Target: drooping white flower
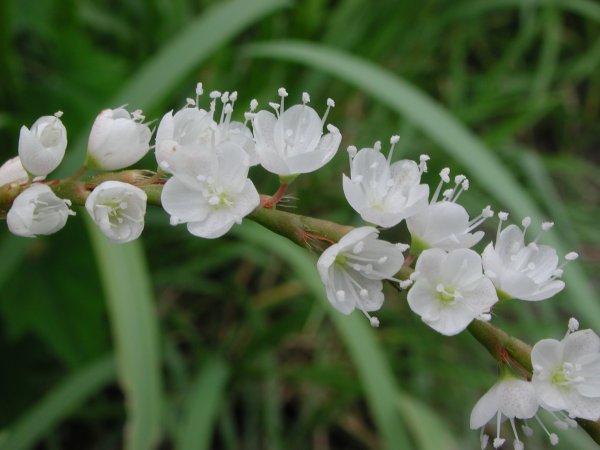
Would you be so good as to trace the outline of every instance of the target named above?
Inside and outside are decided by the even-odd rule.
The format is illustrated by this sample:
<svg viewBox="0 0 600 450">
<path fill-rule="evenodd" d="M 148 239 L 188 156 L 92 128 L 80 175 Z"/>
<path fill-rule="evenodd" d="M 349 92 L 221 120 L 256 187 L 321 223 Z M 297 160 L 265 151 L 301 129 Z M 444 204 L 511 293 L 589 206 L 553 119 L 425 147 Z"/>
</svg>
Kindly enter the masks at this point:
<svg viewBox="0 0 600 450">
<path fill-rule="evenodd" d="M 46 116 L 40 117 L 29 130 L 26 126 L 21 126 L 18 149 L 18 153 L 24 168 L 30 173 L 37 176 L 45 176 L 54 170 L 61 162 L 64 156 L 67 143 L 67 133 L 65 128 L 60 119 L 63 113 L 59 111 L 53 116 Z"/>
<path fill-rule="evenodd" d="M 24 169 L 19 157 L 17 156 L 6 161 L 0 168 L 0 187 L 5 185 L 14 183 L 19 184 L 25 183 L 29 181 L 29 177 L 28 173 Z"/>
<path fill-rule="evenodd" d="M 500 427 L 503 420 L 509 419 L 515 440 L 513 444 L 515 450 L 524 450 L 524 444 L 519 438 L 515 424 L 515 419 L 529 419 L 535 417 L 539 406 L 536 398 L 534 386 L 529 382 L 520 380 L 505 372 L 497 383 L 483 395 L 473 408 L 470 418 L 470 429 L 481 429 L 481 450 L 486 449 L 490 437 L 484 433 L 484 426 L 495 417 L 497 430 L 493 444 L 493 448 L 499 448 L 505 443 L 506 439 L 500 437 Z M 558 437 L 553 433 L 549 435 L 552 445 L 557 445 Z"/>
<path fill-rule="evenodd" d="M 260 202 L 260 197 L 253 184 L 247 177 L 248 173 L 247 154 L 238 146 L 228 141 L 217 146 L 215 154 L 201 163 L 195 164 L 187 173 L 177 173 L 166 182 L 161 195 L 162 205 L 171 216 L 171 224 L 186 223 L 190 233 L 203 238 L 216 238 L 222 236 L 236 223 L 241 223 L 242 219 L 256 208 Z"/>
<path fill-rule="evenodd" d="M 495 244 L 491 243 L 487 245 L 482 255 L 483 262 L 486 275 L 493 281 L 502 298 L 514 298 L 531 301 L 537 301 L 547 299 L 553 296 L 564 288 L 565 284 L 560 278 L 563 272 L 562 266 L 558 267 L 558 257 L 554 248 L 546 245 L 537 244 L 537 239 L 525 245 L 525 233 L 532 220 L 528 217 L 523 220 L 523 231 L 515 225 L 510 225 L 503 230 L 501 228 L 502 223 L 507 217 L 507 213 L 499 213 L 500 221 Z M 552 223 L 543 223 L 542 230 L 551 229 Z M 567 256 L 567 260 L 575 259 L 577 254 L 571 253 Z"/>
<path fill-rule="evenodd" d="M 318 260 L 317 267 L 322 281 L 326 288 L 327 297 L 332 306 L 344 314 L 349 314 L 355 309 L 362 311 L 370 320 L 372 326 L 378 326 L 379 322 L 376 317 L 370 317 L 369 312 L 380 309 L 384 300 L 382 280 L 390 280 L 399 282 L 403 287 L 405 283 L 395 279 L 394 275 L 398 272 L 404 263 L 403 251 L 408 247 L 401 244 L 394 244 L 378 239 L 379 230 L 372 227 L 361 227 L 352 230 L 340 239 L 338 243 L 331 246 L 325 250 Z"/>
<path fill-rule="evenodd" d="M 411 249 L 417 253 L 421 250 L 429 248 L 439 248 L 445 250 L 449 250 L 461 248 L 470 248 L 483 238 L 484 231 L 472 231 L 493 214 L 489 206 L 483 209 L 480 215 L 470 220 L 467 212 L 464 207 L 457 203 L 459 197 L 469 186 L 468 179 L 462 175 L 455 176 L 455 185 L 453 189 L 449 189 L 442 193 L 443 200 L 437 201 L 443 184 L 450 181 L 449 172 L 447 168 L 440 171 L 441 180 L 433 196 L 429 205 L 416 214 L 408 218 L 406 222 L 412 238 Z"/>
<path fill-rule="evenodd" d="M 355 147 L 349 147 L 351 167 L 351 177 L 343 176 L 343 187 L 346 198 L 352 207 L 360 214 L 361 218 L 367 222 L 387 228 L 398 224 L 404 219 L 417 213 L 428 205 L 429 185 L 419 183 L 425 164 L 420 165 L 410 160 L 403 160 L 392 163 L 393 150 L 400 137 L 394 135 L 391 140 L 391 148 L 387 159 L 380 153 L 380 143 L 376 143 L 375 148 L 364 148 L 357 152 Z"/>
<path fill-rule="evenodd" d="M 538 398 L 543 407 L 552 411 L 561 410 L 567 411 L 572 418 L 581 418 L 595 421 L 600 418 L 600 338 L 591 330 L 587 329 L 579 331 L 569 332 L 562 341 L 551 339 L 543 339 L 534 345 L 531 355 L 533 370 L 532 382 L 535 387 Z"/>
<path fill-rule="evenodd" d="M 454 335 L 465 329 L 473 319 L 480 318 L 489 320 L 489 310 L 498 300 L 495 288 L 489 279 L 483 275 L 481 259 L 477 253 L 468 249 L 457 249 L 448 253 L 440 249 L 429 249 L 422 252 L 417 261 L 413 278 L 415 282 L 408 294 L 408 303 L 413 312 L 419 315 L 424 322 L 437 331 L 445 335 Z"/>
<path fill-rule="evenodd" d="M 40 235 L 48 235 L 56 232 L 63 228 L 69 215 L 76 215 L 69 208 L 71 201 L 58 198 L 51 189 L 46 184 L 33 184 L 18 195 L 15 199 L 7 215 L 7 224 L 9 229 L 13 234 L 24 237 L 34 237 Z"/>
<path fill-rule="evenodd" d="M 124 243 L 137 239 L 143 231 L 146 208 L 147 196 L 143 190 L 130 184 L 117 181 L 107 181 L 98 185 L 87 198 L 85 206 L 89 214 L 105 236 L 114 243 Z"/>
<path fill-rule="evenodd" d="M 288 109 L 284 110 L 284 98 L 288 95 L 284 88 L 280 88 L 279 93 L 281 100 L 279 104 L 274 103 L 270 105 L 275 109 L 276 115 L 268 111 L 262 110 L 253 116 L 253 127 L 256 144 L 256 150 L 260 163 L 265 169 L 282 177 L 288 177 L 317 170 L 328 162 L 337 152 L 341 139 L 341 135 L 338 129 L 332 125 L 327 125 L 328 134 L 323 135 L 323 130 L 330 108 L 334 106 L 334 101 L 328 98 L 327 109 L 322 119 L 318 115 L 315 110 L 307 105 L 309 98 L 308 94 L 303 93 L 303 105 L 295 105 Z"/>
<path fill-rule="evenodd" d="M 202 157 L 204 152 L 214 152 L 216 147 L 223 142 L 230 141 L 242 148 L 247 153 L 249 165 L 258 164 L 252 133 L 244 123 L 231 120 L 234 104 L 237 99 L 237 92 L 228 92 L 222 93 L 215 91 L 210 93 L 211 101 L 209 111 L 199 108 L 199 99 L 203 92 L 201 82 L 196 89 L 196 100 L 188 99 L 187 105 L 176 113 L 170 112 L 164 115 L 158 127 L 156 138 L 156 158 L 160 168 L 171 173 L 186 171 L 192 165 L 191 161 Z M 216 105 L 218 99 L 223 103 L 219 122 L 215 121 Z"/>
<path fill-rule="evenodd" d="M 97 117 L 92 127 L 88 142 L 88 150 L 86 162 L 86 167 L 107 170 L 116 170 L 124 168 L 136 163 L 148 152 L 150 139 L 152 133 L 149 127 L 143 123 L 144 117 L 139 109 L 130 114 L 126 109 L 121 107 L 116 109 L 104 109 Z"/>
</svg>

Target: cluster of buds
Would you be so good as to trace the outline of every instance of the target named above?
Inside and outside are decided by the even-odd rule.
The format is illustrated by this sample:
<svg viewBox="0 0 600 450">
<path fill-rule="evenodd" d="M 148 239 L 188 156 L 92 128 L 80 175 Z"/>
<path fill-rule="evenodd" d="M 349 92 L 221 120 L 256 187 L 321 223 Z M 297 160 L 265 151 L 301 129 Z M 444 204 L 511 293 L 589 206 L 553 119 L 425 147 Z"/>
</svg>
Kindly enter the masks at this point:
<svg viewBox="0 0 600 450">
<path fill-rule="evenodd" d="M 444 335 L 458 335 L 475 320 L 491 321 L 492 308 L 502 299 L 537 301 L 551 298 L 566 287 L 561 279 L 564 264 L 577 258 L 574 252 L 567 254 L 562 264 L 553 247 L 538 243 L 540 236 L 527 243 L 525 234 L 533 221 L 528 217 L 503 229 L 508 214 L 501 211 L 495 240 L 488 242 L 481 254 L 472 249 L 486 236 L 480 225 L 495 215 L 489 205 L 472 219 L 458 200 L 469 188 L 469 180 L 462 174 L 451 179 L 448 167 L 442 170 L 435 190 L 423 182 L 429 157 L 421 154 L 419 161 L 404 160 L 394 161 L 394 151 L 400 136 L 391 136 L 389 153 L 384 157 L 379 140 L 370 148 L 348 147 L 350 175 L 343 175 L 342 187 L 349 204 L 367 224 L 354 229 L 325 249 L 316 264 L 330 304 L 345 315 L 360 310 L 376 328 L 380 320 L 372 314 L 384 304 L 384 280 L 408 291 L 408 305 L 429 327 Z M 269 103 L 270 110 L 257 111 L 258 101 L 252 100 L 243 122 L 232 120 L 238 92 L 209 92 L 208 109 L 200 108 L 203 86 L 198 83 L 194 97 L 181 110 L 164 114 L 157 128 L 154 145 L 150 145 L 153 134 L 140 110 L 129 113 L 124 107 L 102 111 L 91 128 L 84 170 L 116 171 L 138 163 L 153 147 L 158 169 L 150 178 L 159 181 L 160 201 L 172 225 L 186 224 L 189 233 L 202 238 L 219 238 L 257 208 L 273 208 L 296 176 L 318 170 L 334 157 L 342 140 L 339 129 L 325 122 L 334 103 L 330 98 L 322 118 L 309 104 L 310 96 L 303 92 L 301 103 L 286 108 L 287 90 L 279 88 L 279 102 Z M 515 434 L 515 450 L 523 449 L 513 421 L 535 417 L 539 406 L 556 414 L 558 427 L 572 426 L 575 418 L 598 420 L 600 409 L 600 338 L 590 330 L 578 331 L 573 321 L 563 341 L 543 340 L 533 348 L 532 359 L 534 370 L 532 380 L 520 380 L 503 368 L 501 379 L 475 406 L 471 419 L 471 428 L 482 428 L 482 450 L 489 440 L 482 427 L 496 415 L 499 425 L 503 416 L 509 419 Z M 17 156 L 0 167 L 0 189 L 15 189 L 19 192 L 6 216 L 10 231 L 25 238 L 54 233 L 64 227 L 69 216 L 75 214 L 70 200 L 57 195 L 64 191 L 53 188 L 74 179 L 46 181 L 46 177 L 61 163 L 67 146 L 67 134 L 59 112 L 21 129 Z M 148 197 L 143 184 L 104 176 L 101 183 L 84 183 L 84 207 L 104 235 L 114 243 L 126 243 L 139 237 L 142 233 Z M 248 176 L 250 167 L 258 164 L 281 179 L 278 195 L 262 198 Z M 392 243 L 379 239 L 380 229 L 399 226 L 403 221 L 411 236 L 410 244 Z M 504 443 L 499 428 L 493 444 L 496 449 Z M 545 221 L 540 228 L 547 232 L 554 224 Z M 556 434 L 548 432 L 552 445 L 559 441 Z"/>
</svg>

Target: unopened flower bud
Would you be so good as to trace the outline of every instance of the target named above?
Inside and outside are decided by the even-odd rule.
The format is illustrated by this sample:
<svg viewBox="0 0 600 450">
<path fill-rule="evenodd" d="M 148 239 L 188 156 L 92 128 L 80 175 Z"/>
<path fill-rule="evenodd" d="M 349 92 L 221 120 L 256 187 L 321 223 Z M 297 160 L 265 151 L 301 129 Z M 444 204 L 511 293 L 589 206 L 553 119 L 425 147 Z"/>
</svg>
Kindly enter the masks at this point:
<svg viewBox="0 0 600 450">
<path fill-rule="evenodd" d="M 55 195 L 53 191 L 45 184 L 33 184 L 16 197 L 10 210 L 7 215 L 7 224 L 9 229 L 13 234 L 24 237 L 34 237 L 40 235 L 47 235 L 55 233 L 64 227 L 69 215 L 74 215 L 75 213 L 69 209 L 70 201 L 61 199 Z"/>
<path fill-rule="evenodd" d="M 17 156 L 6 161 L 0 168 L 0 186 L 2 186 L 13 183 L 22 184 L 20 183 L 25 183 L 29 180 L 29 176 L 23 167 L 20 158 Z"/>
<path fill-rule="evenodd" d="M 18 147 L 18 153 L 24 168 L 30 173 L 37 176 L 45 176 L 54 170 L 62 162 L 67 144 L 67 132 L 57 113 L 55 116 L 45 116 L 41 117 L 34 123 L 30 129 L 24 126 L 21 127 Z"/>
<path fill-rule="evenodd" d="M 144 218 L 146 210 L 147 195 L 143 190 L 130 184 L 117 181 L 106 181 L 97 186 L 88 197 L 85 204 L 87 211 L 105 236 L 114 243 L 124 243 L 137 239 L 142 233 L 144 226 Z"/>
<path fill-rule="evenodd" d="M 143 116 L 139 115 L 133 116 L 123 108 L 107 109 L 99 114 L 94 123 L 89 137 L 86 167 L 108 170 L 115 170 L 127 167 L 137 162 L 148 152 L 151 133 L 149 127 L 141 122 Z"/>
</svg>

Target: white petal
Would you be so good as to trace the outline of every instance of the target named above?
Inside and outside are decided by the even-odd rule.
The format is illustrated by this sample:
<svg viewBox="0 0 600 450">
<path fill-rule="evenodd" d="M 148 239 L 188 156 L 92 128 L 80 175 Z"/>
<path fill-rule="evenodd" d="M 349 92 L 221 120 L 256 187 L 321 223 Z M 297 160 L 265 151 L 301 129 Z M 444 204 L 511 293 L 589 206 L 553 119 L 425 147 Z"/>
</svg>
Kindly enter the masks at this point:
<svg viewBox="0 0 600 450">
<path fill-rule="evenodd" d="M 187 227 L 189 232 L 194 235 L 200 237 L 210 239 L 221 237 L 231 229 L 235 222 L 234 218 L 227 210 L 211 210 L 204 220 L 198 221 L 188 222 Z"/>
<path fill-rule="evenodd" d="M 168 180 L 164 186 L 162 191 L 161 198 L 162 205 L 167 213 L 178 218 L 180 222 L 200 221 L 205 219 L 209 211 L 209 206 L 199 190 L 195 191 L 190 189 L 189 186 L 181 182 L 176 176 Z"/>
<path fill-rule="evenodd" d="M 449 252 L 442 266 L 442 276 L 446 283 L 455 287 L 468 285 L 480 279 L 483 275 L 481 257 L 475 251 L 468 249 L 457 249 Z"/>
<path fill-rule="evenodd" d="M 498 384 L 496 384 L 483 395 L 475 405 L 471 413 L 470 420 L 470 428 L 474 430 L 475 429 L 481 428 L 491 420 L 495 416 L 499 409 L 498 388 Z"/>
<path fill-rule="evenodd" d="M 499 385 L 498 396 L 500 400 L 500 411 L 509 418 L 528 419 L 534 417 L 538 409 L 538 403 L 536 398 L 535 389 L 531 383 L 523 380 L 515 379 L 501 380 Z"/>
<path fill-rule="evenodd" d="M 586 355 L 600 352 L 600 337 L 593 331 L 589 329 L 585 329 L 570 334 L 563 339 L 565 360 L 573 362 Z"/>
<path fill-rule="evenodd" d="M 447 253 L 440 249 L 434 248 L 436 249 L 428 249 L 422 252 L 416 261 L 415 271 L 419 273 L 419 277 L 423 277 L 436 284 L 442 279 L 442 267 L 447 257 Z"/>
</svg>

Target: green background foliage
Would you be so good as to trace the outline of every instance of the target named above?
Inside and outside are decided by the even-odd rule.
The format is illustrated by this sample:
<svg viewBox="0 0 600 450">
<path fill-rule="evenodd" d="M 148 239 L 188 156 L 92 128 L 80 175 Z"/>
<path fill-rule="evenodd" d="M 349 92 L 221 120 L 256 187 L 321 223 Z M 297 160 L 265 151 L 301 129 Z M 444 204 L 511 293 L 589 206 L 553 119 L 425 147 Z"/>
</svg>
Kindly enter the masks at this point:
<svg viewBox="0 0 600 450">
<path fill-rule="evenodd" d="M 564 251 L 576 249 L 583 258 L 567 268 L 567 289 L 550 302 L 499 304 L 493 322 L 526 341 L 563 335 L 568 317 L 575 313 L 583 326 L 600 331 L 600 306 L 596 274 L 600 268 L 599 199 L 600 5 L 591 0 L 400 0 L 251 0 L 8 0 L 0 3 L 0 160 L 15 156 L 20 125 L 31 125 L 37 117 L 62 110 L 69 137 L 68 156 L 55 175 L 66 176 L 82 164 L 90 124 L 101 109 L 126 104 L 144 110 L 148 119 L 159 119 L 165 111 L 182 106 L 201 80 L 207 90 L 239 90 L 238 118 L 253 97 L 263 105 L 276 99 L 277 87 L 286 86 L 292 102 L 309 90 L 313 107 L 322 113 L 327 96 L 337 100 L 329 119 L 343 131 L 342 151 L 324 169 L 298 178 L 291 187 L 294 198 L 283 206 L 291 211 L 358 226 L 360 222 L 343 197 L 340 174 L 347 169 L 346 145 L 368 146 L 400 133 L 399 158 L 432 157 L 427 182 L 437 183 L 436 173 L 446 165 L 471 177 L 471 190 L 460 198 L 473 214 L 486 205 L 510 211 L 515 222 L 530 213 L 536 225 L 547 218 L 556 222 L 556 231 L 543 238 Z M 2 226 L 0 239 L 0 449 L 124 448 L 225 449 L 478 449 L 478 434 L 467 429 L 471 406 L 495 380 L 496 364 L 468 334 L 446 339 L 429 329 L 408 309 L 404 296 L 388 288 L 379 330 L 372 330 L 361 315 L 343 316 L 328 306 L 314 266 L 316 256 L 250 222 L 218 240 L 200 240 L 169 224 L 165 212 L 150 209 L 142 240 L 123 246 L 111 245 L 85 218 L 81 207 L 63 230 L 50 237 L 31 240 L 11 236 Z M 560 433 L 560 450 L 597 448 L 582 432 Z M 277 178 L 256 167 L 250 174 L 261 193 L 276 190 Z M 402 225 L 383 234 L 390 240 L 407 241 L 407 230 Z M 538 429 L 527 448 L 547 448 L 543 432 Z M 139 167 L 155 167 L 150 154 Z M 493 236 L 495 222 L 485 226 Z"/>
</svg>

